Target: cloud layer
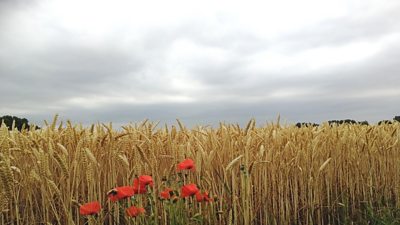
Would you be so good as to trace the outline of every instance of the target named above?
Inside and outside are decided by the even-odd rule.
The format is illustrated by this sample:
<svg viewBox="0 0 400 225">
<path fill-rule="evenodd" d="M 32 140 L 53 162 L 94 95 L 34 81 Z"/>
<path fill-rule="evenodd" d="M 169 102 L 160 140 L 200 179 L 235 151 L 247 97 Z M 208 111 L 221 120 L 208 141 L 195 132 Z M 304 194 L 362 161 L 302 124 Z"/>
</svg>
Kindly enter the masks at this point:
<svg viewBox="0 0 400 225">
<path fill-rule="evenodd" d="M 324 120 L 349 118 L 373 121 L 388 119 L 400 113 L 398 105 L 400 98 L 400 18 L 399 14 L 400 4 L 395 1 L 334 1 L 322 4 L 318 1 L 307 1 L 302 4 L 290 1 L 280 3 L 250 2 L 243 5 L 235 2 L 191 4 L 185 1 L 134 3 L 130 1 L 119 1 L 112 3 L 105 1 L 26 1 L 1 1 L 0 7 L 0 114 L 10 114 L 25 117 L 38 123 L 58 112 L 62 118 L 85 123 L 112 121 L 119 124 L 148 119 L 171 123 L 178 117 L 190 125 L 199 124 L 215 124 L 220 121 L 243 123 L 253 117 L 263 122 L 275 119 L 279 114 L 288 122 L 306 121 L 319 122 Z"/>
</svg>

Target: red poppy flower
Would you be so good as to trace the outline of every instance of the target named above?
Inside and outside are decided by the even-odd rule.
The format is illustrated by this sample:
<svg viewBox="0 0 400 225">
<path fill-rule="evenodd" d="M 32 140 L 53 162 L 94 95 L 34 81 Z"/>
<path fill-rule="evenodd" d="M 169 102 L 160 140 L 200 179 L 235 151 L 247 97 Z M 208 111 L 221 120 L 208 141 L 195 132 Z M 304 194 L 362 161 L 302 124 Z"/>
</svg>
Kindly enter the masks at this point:
<svg viewBox="0 0 400 225">
<path fill-rule="evenodd" d="M 202 202 L 202 201 L 206 202 L 210 202 L 213 200 L 209 197 L 209 193 L 208 192 L 204 192 L 203 195 L 200 191 L 195 194 L 197 202 Z"/>
<path fill-rule="evenodd" d="M 196 198 L 197 203 L 198 202 L 202 202 L 204 198 L 200 191 L 195 194 Z"/>
<path fill-rule="evenodd" d="M 146 187 L 148 185 L 151 187 L 153 187 L 153 180 L 151 176 L 147 175 L 142 175 L 137 178 L 134 179 L 133 184 L 133 188 L 135 192 L 135 194 L 143 194 L 147 192 Z"/>
<path fill-rule="evenodd" d="M 151 176 L 147 175 L 141 175 L 140 177 L 139 175 L 139 180 L 140 184 L 148 185 L 152 187 L 153 187 L 153 180 Z"/>
<path fill-rule="evenodd" d="M 146 210 L 142 207 L 141 207 L 132 206 L 128 208 L 127 207 L 126 212 L 129 217 L 137 217 L 139 215 L 144 213 L 145 211 Z"/>
<path fill-rule="evenodd" d="M 141 182 L 140 182 L 139 178 L 135 178 L 133 182 L 133 189 L 136 195 L 137 194 L 145 194 L 147 192 L 146 185 L 145 183 Z"/>
<path fill-rule="evenodd" d="M 190 184 L 183 186 L 181 189 L 181 197 L 185 198 L 186 197 L 195 195 L 198 191 L 199 193 L 199 189 L 198 189 L 196 184 Z"/>
<path fill-rule="evenodd" d="M 99 213 L 99 212 L 101 208 L 100 203 L 96 201 L 92 202 L 91 202 L 81 205 L 80 208 L 80 214 L 83 215 L 93 215 Z"/>
<path fill-rule="evenodd" d="M 117 187 L 113 189 L 107 193 L 109 199 L 114 202 L 120 200 L 133 196 L 135 193 L 134 188 L 130 186 L 123 186 L 121 187 Z"/>
<path fill-rule="evenodd" d="M 171 197 L 171 192 L 174 191 L 170 188 L 165 188 L 164 191 L 161 192 L 160 195 L 162 199 L 170 199 Z"/>
<path fill-rule="evenodd" d="M 179 171 L 184 170 L 188 170 L 195 171 L 195 165 L 193 160 L 189 158 L 190 159 L 186 159 L 178 164 L 177 166 L 177 170 Z"/>
</svg>

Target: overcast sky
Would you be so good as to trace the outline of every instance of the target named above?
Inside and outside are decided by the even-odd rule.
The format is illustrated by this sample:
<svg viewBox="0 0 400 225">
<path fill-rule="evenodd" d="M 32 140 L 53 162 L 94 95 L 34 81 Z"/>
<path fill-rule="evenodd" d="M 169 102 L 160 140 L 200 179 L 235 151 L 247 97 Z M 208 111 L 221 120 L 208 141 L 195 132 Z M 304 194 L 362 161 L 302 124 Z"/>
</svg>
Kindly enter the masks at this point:
<svg viewBox="0 0 400 225">
<path fill-rule="evenodd" d="M 390 119 L 400 114 L 400 0 L 339 0 L 221 1 L 207 0 L 197 1 L 181 0 L 156 1 L 110 0 L 0 0 L 0 115 L 17 115 L 39 124 L 44 120 L 51 120 L 54 114 L 58 113 L 62 119 L 87 124 L 95 122 L 113 122 L 118 125 L 147 119 L 171 124 L 178 117 L 187 125 L 204 124 L 215 124 L 219 121 L 244 123 L 255 117 L 258 123 L 275 120 L 280 115 L 282 121 L 293 122 L 303 121 L 318 122 L 334 119 L 353 119 L 374 122 L 383 119 Z"/>
</svg>

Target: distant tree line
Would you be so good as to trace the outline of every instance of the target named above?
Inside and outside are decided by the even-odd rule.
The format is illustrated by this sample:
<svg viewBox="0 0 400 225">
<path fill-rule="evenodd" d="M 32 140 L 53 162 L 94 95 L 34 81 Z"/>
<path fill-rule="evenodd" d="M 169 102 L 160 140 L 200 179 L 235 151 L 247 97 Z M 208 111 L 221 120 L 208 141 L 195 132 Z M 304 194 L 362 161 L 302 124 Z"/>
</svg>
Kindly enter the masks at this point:
<svg viewBox="0 0 400 225">
<path fill-rule="evenodd" d="M 4 123 L 8 128 L 10 130 L 12 129 L 13 123 L 14 122 L 14 127 L 20 131 L 23 129 L 30 129 L 29 121 L 25 118 L 21 118 L 14 116 L 6 115 L 1 117 L 0 118 L 0 126 L 4 125 L 2 124 Z M 35 126 L 36 129 L 40 129 L 40 127 Z"/>
<path fill-rule="evenodd" d="M 0 127 L 4 123 L 8 128 L 10 130 L 12 129 L 13 123 L 14 121 L 14 126 L 19 130 L 26 128 L 26 129 L 30 129 L 29 121 L 25 118 L 21 118 L 14 116 L 7 115 L 0 117 Z M 346 120 L 329 120 L 328 123 L 330 125 L 351 124 L 354 124 L 369 125 L 368 121 L 357 121 L 349 119 L 344 119 Z M 320 125 L 316 123 L 306 122 L 297 122 L 295 126 L 300 128 L 301 127 L 315 127 Z M 385 124 L 391 124 L 394 122 L 400 122 L 400 116 L 396 116 L 391 120 L 382 120 L 378 122 L 378 125 Z M 40 129 L 40 127 L 36 126 L 35 125 L 35 129 Z"/>
<path fill-rule="evenodd" d="M 369 125 L 368 121 L 357 121 L 349 119 L 344 119 L 346 120 L 329 120 L 328 123 L 330 125 L 350 124 L 356 124 L 365 125 Z M 304 122 L 297 122 L 295 126 L 300 128 L 301 127 L 315 127 L 320 125 L 316 123 Z M 396 116 L 392 119 L 394 120 L 382 120 L 378 122 L 378 125 L 387 124 L 391 124 L 394 122 L 400 122 L 400 116 Z"/>
</svg>

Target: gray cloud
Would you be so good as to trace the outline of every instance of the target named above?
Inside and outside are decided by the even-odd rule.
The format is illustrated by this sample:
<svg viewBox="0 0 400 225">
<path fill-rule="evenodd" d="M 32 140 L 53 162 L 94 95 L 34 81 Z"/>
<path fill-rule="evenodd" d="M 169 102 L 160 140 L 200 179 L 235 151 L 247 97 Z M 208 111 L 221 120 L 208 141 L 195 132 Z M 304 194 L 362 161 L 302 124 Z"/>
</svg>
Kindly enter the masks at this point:
<svg viewBox="0 0 400 225">
<path fill-rule="evenodd" d="M 400 31 L 400 16 L 398 12 L 400 9 L 400 5 L 398 2 L 395 6 L 381 11 L 370 13 L 370 15 L 358 15 L 335 18 L 322 21 L 305 29 L 299 30 L 285 34 L 279 41 L 282 44 L 278 47 L 284 47 L 287 52 L 323 46 L 338 46 L 359 41 L 377 41 L 378 39 L 390 34 L 397 33 Z"/>
<path fill-rule="evenodd" d="M 146 118 L 171 123 L 178 117 L 189 124 L 215 124 L 219 121 L 244 123 L 253 116 L 261 122 L 275 119 L 279 114 L 289 122 L 305 121 L 320 122 L 324 120 L 349 118 L 374 121 L 391 118 L 400 113 L 396 104 L 400 98 L 398 87 L 400 83 L 400 43 L 396 39 L 400 33 L 400 16 L 396 13 L 400 8 L 400 4 L 389 9 L 379 10 L 365 15 L 345 16 L 321 21 L 291 32 L 284 32 L 273 38 L 259 35 L 246 27 L 236 25 L 222 14 L 203 22 L 192 18 L 170 26 L 160 27 L 150 27 L 140 32 L 118 29 L 95 40 L 77 33 L 53 21 L 37 19 L 36 23 L 31 23 L 37 16 L 14 16 L 16 11 L 29 11 L 37 6 L 26 1 L 1 1 L 0 12 L 8 13 L 8 21 L 0 23 L 0 29 L 5 31 L 0 36 L 0 114 L 12 114 L 29 118 L 38 123 L 58 113 L 64 118 L 86 123 L 111 121 L 121 124 Z M 305 53 L 320 48 L 337 48 L 364 41 L 367 48 L 379 42 L 379 49 L 359 60 L 342 62 L 338 64 L 329 64 L 329 54 L 324 56 L 328 64 L 317 68 L 306 67 L 314 60 L 319 60 L 318 56 L 306 57 Z M 286 61 L 278 61 L 280 56 Z"/>
</svg>

